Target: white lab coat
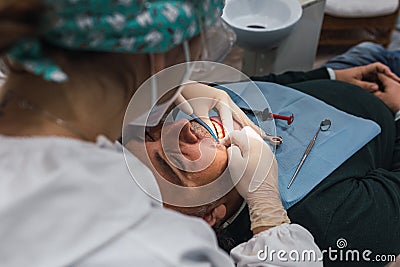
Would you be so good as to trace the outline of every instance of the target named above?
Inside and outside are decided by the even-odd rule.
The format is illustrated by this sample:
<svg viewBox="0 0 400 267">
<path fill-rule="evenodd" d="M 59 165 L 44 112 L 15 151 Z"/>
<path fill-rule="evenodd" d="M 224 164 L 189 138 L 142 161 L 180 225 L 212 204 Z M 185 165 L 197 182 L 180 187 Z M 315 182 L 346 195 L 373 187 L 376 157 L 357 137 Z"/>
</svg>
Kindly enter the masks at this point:
<svg viewBox="0 0 400 267">
<path fill-rule="evenodd" d="M 163 208 L 143 192 L 130 176 L 121 153 L 109 147 L 102 148 L 95 144 L 66 138 L 52 137 L 18 138 L 0 137 L 0 266 L 15 267 L 33 266 L 38 267 L 75 266 L 233 266 L 232 259 L 218 248 L 214 233 L 202 220 L 185 216 Z M 268 262 L 258 262 L 254 244 L 262 246 L 271 241 L 271 247 L 275 245 L 292 247 L 297 246 L 317 249 L 311 236 L 304 228 L 286 225 L 274 228 L 237 247 L 233 252 L 234 259 L 244 266 L 254 263 L 259 266 Z M 143 169 L 141 173 L 150 179 L 154 180 L 149 170 L 135 158 L 131 158 L 136 161 L 135 167 Z"/>
</svg>

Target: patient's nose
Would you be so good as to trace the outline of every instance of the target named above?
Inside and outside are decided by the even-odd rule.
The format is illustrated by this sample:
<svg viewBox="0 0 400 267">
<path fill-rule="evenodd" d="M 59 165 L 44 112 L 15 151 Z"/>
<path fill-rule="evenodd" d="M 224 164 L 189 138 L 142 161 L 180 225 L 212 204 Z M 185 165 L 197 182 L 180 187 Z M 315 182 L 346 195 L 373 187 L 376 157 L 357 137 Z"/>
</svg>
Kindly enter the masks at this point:
<svg viewBox="0 0 400 267">
<path fill-rule="evenodd" d="M 194 144 L 198 142 L 198 137 L 196 136 L 190 123 L 188 120 L 187 120 L 182 119 L 178 121 L 171 124 L 167 135 L 169 140 L 170 139 L 175 139 L 179 137 L 179 142 L 181 143 L 185 143 Z"/>
<path fill-rule="evenodd" d="M 179 135 L 179 138 L 181 142 L 193 144 L 198 142 L 198 138 L 195 134 L 193 129 L 190 123 L 188 122 L 186 122 L 183 127 Z"/>
</svg>

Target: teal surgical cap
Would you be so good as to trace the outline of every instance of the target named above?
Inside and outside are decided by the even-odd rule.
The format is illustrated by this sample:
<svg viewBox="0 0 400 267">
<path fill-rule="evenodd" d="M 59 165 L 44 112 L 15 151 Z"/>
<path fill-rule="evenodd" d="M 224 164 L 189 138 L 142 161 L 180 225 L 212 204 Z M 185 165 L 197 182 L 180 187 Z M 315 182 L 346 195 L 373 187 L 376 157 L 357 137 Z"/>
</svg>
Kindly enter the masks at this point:
<svg viewBox="0 0 400 267">
<path fill-rule="evenodd" d="M 63 48 L 78 50 L 109 52 L 142 53 L 158 53 L 165 52 L 186 40 L 199 34 L 202 28 L 212 26 L 222 13 L 223 0 L 206 0 L 202 1 L 188 0 L 149 1 L 131 0 L 45 0 L 46 9 L 43 15 L 41 35 L 34 39 L 25 39 L 16 44 L 8 53 L 10 57 L 24 66 L 26 70 L 41 76 L 46 80 L 57 82 L 67 81 L 68 77 L 51 59 L 42 48 L 42 41 Z"/>
</svg>

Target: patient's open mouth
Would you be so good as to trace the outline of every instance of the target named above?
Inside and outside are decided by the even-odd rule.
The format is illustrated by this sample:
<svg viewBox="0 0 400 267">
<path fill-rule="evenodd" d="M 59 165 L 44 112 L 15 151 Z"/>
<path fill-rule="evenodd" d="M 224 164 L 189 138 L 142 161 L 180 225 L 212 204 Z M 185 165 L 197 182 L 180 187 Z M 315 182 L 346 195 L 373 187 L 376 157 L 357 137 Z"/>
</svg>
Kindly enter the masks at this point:
<svg viewBox="0 0 400 267">
<path fill-rule="evenodd" d="M 218 118 L 214 117 L 210 118 L 212 124 L 214 128 L 216 133 L 217 133 L 217 138 L 219 139 L 223 139 L 225 136 L 225 132 L 221 122 Z"/>
<path fill-rule="evenodd" d="M 210 138 L 214 140 L 209 132 L 205 127 L 194 120 L 190 120 L 192 132 L 200 139 L 206 138 Z M 222 123 L 218 117 L 211 117 L 210 120 L 212 124 L 211 130 L 212 130 L 218 139 L 223 139 L 225 136 L 225 132 Z"/>
</svg>

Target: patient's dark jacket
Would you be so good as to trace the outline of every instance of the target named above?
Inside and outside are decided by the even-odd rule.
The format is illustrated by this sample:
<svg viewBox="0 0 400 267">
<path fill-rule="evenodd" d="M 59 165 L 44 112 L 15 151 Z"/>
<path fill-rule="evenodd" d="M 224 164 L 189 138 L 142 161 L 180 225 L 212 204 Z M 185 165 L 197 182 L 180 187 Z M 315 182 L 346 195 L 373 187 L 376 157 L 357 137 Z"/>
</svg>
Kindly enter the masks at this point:
<svg viewBox="0 0 400 267">
<path fill-rule="evenodd" d="M 347 160 L 317 186 L 299 202 L 288 210 L 288 215 L 292 222 L 302 225 L 311 232 L 321 250 L 338 249 L 337 244 L 338 239 L 345 239 L 347 243 L 346 247 L 342 249 L 344 254 L 348 250 L 357 250 L 361 253 L 365 250 L 369 250 L 373 253 L 367 257 L 374 259 L 375 255 L 400 255 L 400 120 L 395 123 L 393 115 L 383 102 L 370 93 L 354 85 L 337 81 L 329 80 L 329 75 L 324 67 L 310 72 L 288 72 L 281 75 L 272 74 L 267 76 L 251 78 L 257 81 L 272 82 L 290 87 L 315 97 L 345 112 L 377 122 L 381 128 L 381 133 Z M 234 246 L 251 238 L 250 224 L 247 206 L 234 221 L 226 229 L 217 231 L 220 243 L 228 252 Z M 374 261 L 334 261 L 324 260 L 324 266 L 381 266 L 385 263 Z"/>
</svg>

